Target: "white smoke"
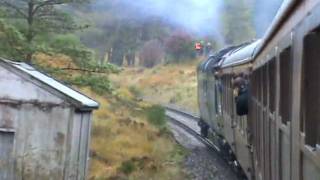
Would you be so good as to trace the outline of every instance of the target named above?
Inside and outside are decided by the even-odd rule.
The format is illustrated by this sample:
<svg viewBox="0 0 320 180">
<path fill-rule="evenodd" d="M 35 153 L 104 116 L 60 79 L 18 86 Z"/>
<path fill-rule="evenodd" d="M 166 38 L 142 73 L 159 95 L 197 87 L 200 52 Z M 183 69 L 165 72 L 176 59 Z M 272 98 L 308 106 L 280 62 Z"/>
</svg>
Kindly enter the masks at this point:
<svg viewBox="0 0 320 180">
<path fill-rule="evenodd" d="M 221 20 L 221 12 L 223 4 L 223 0 L 181 0 L 177 1 L 169 0 L 119 0 L 116 2 L 122 2 L 124 6 L 128 6 L 133 8 L 138 11 L 142 19 L 145 18 L 155 16 L 161 17 L 171 24 L 184 28 L 187 32 L 193 33 L 199 36 L 211 36 L 215 38 L 219 43 L 223 44 L 224 40 L 223 36 L 221 32 L 222 27 Z M 97 0 L 100 5 L 108 0 Z"/>
</svg>

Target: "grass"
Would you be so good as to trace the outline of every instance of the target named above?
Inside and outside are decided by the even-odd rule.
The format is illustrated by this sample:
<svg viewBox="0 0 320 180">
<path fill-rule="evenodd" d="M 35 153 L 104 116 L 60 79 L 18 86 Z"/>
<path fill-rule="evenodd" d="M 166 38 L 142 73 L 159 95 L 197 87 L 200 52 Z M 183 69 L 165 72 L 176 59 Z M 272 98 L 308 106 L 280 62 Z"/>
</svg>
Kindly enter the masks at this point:
<svg viewBox="0 0 320 180">
<path fill-rule="evenodd" d="M 199 61 L 194 61 L 187 64 L 176 64 L 160 65 L 155 67 L 151 69 L 133 68 L 126 68 L 122 73 L 109 77 L 116 83 L 118 87 L 127 87 L 141 96 L 146 100 L 156 104 L 175 104 L 178 106 L 183 107 L 194 112 L 198 112 L 197 97 L 196 67 Z"/>
<path fill-rule="evenodd" d="M 143 102 L 135 101 L 132 94 L 130 94 L 130 90 L 119 89 L 116 93 L 118 98 L 112 97 L 105 98 L 92 92 L 88 89 L 81 89 L 87 94 L 100 102 L 102 107 L 94 113 L 92 132 L 91 149 L 93 155 L 90 168 L 90 174 L 89 179 L 95 180 L 102 179 L 135 179 L 139 180 L 150 179 L 160 180 L 173 179 L 181 180 L 187 178 L 180 165 L 184 157 L 179 149 L 180 147 L 176 143 L 166 128 L 164 116 L 164 109 L 160 106 L 152 106 Z M 131 101 L 137 108 L 130 108 L 126 101 Z M 119 104 L 119 98 L 127 99 Z"/>
<path fill-rule="evenodd" d="M 140 100 L 142 96 L 151 98 L 153 104 L 168 103 L 172 97 L 178 97 L 175 102 L 185 107 L 196 108 L 196 98 L 195 64 L 189 64 L 187 65 L 175 65 L 159 66 L 152 69 L 131 68 L 109 78 L 117 85 L 113 88 L 116 90 L 112 93 L 94 93 L 92 88 L 81 87 L 81 91 L 85 94 L 100 102 L 100 108 L 94 112 L 93 117 L 91 140 L 91 159 L 88 179 L 93 180 L 147 180 L 151 179 L 156 180 L 183 180 L 188 179 L 182 168 L 181 164 L 187 152 L 180 146 L 174 140 L 166 125 L 164 110 L 161 106 L 153 105 Z M 45 67 L 48 62 L 50 67 L 55 67 L 60 68 L 66 66 L 71 67 L 76 66 L 71 63 L 69 58 L 65 56 L 49 56 L 37 54 L 38 63 Z M 70 73 L 58 77 L 67 78 L 74 77 L 75 73 Z M 99 90 L 105 88 L 98 85 Z"/>
<path fill-rule="evenodd" d="M 162 106 L 158 105 L 152 105 L 154 106 L 147 107 L 145 110 L 146 116 L 147 114 L 147 119 L 151 124 L 155 125 L 155 126 L 160 128 L 165 126 L 166 124 L 165 110 Z"/>
</svg>

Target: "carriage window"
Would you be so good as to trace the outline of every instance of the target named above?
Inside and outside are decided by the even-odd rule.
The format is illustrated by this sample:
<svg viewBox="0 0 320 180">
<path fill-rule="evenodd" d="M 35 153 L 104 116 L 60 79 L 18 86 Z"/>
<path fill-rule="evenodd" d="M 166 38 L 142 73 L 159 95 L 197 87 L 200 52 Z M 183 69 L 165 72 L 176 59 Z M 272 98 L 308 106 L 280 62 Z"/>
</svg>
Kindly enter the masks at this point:
<svg viewBox="0 0 320 180">
<path fill-rule="evenodd" d="M 292 92 L 292 82 L 291 78 L 292 74 L 292 67 L 291 50 L 291 46 L 280 53 L 280 107 L 280 115 L 282 118 L 282 123 L 286 124 L 289 121 L 291 121 L 291 112 Z"/>
<path fill-rule="evenodd" d="M 215 99 L 214 97 L 215 101 L 214 99 L 215 103 L 215 112 L 216 114 L 220 114 L 220 110 L 219 95 L 217 94 L 220 94 L 219 87 L 218 83 L 216 82 L 214 86 L 214 90 L 215 94 L 214 92 Z"/>
<path fill-rule="evenodd" d="M 269 85 L 269 107 L 271 113 L 275 112 L 275 108 L 276 86 L 276 62 L 275 58 L 271 58 L 273 59 L 269 61 L 268 67 Z"/>
<path fill-rule="evenodd" d="M 265 64 L 262 68 L 262 85 L 263 103 L 264 107 L 268 106 L 267 105 L 268 89 L 267 90 L 268 80 L 268 70 L 266 65 Z"/>
<path fill-rule="evenodd" d="M 262 78 L 261 73 L 262 75 L 261 70 L 261 68 L 260 68 L 257 70 L 256 79 L 257 77 L 256 81 L 257 85 L 256 83 L 257 87 L 257 99 L 260 103 L 261 101 L 262 97 L 261 99 L 262 92 L 261 81 L 261 76 Z"/>
<path fill-rule="evenodd" d="M 302 113 L 303 119 L 304 129 L 306 136 L 305 140 L 308 145 L 315 146 L 316 144 L 320 144 L 320 126 L 319 128 L 320 122 L 320 96 L 318 95 L 320 90 L 320 63 L 319 59 L 320 45 L 320 31 L 315 31 L 307 35 L 304 40 L 304 49 L 303 72 L 304 76 L 302 80 L 302 104 Z"/>
</svg>

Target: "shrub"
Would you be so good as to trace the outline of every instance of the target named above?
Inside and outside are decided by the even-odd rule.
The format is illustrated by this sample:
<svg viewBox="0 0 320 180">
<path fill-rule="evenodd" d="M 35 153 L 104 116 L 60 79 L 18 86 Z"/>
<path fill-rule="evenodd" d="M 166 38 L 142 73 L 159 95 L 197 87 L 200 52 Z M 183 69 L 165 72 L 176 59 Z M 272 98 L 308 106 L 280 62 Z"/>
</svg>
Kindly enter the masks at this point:
<svg viewBox="0 0 320 180">
<path fill-rule="evenodd" d="M 132 173 L 136 168 L 134 162 L 130 160 L 122 162 L 121 166 L 119 167 L 119 171 L 120 171 L 125 174 L 128 175 Z"/>
<path fill-rule="evenodd" d="M 152 124 L 156 126 L 161 128 L 162 127 L 166 124 L 165 111 L 165 110 L 162 106 L 158 105 L 153 105 L 153 106 L 146 108 L 146 112 L 147 120 Z"/>
</svg>

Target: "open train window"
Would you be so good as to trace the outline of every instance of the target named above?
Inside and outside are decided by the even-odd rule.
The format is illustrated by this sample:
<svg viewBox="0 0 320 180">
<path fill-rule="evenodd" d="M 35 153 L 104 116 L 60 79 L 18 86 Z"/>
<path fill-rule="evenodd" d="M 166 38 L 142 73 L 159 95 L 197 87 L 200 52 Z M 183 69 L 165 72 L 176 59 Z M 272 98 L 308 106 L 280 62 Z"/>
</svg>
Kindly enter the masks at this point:
<svg viewBox="0 0 320 180">
<path fill-rule="evenodd" d="M 257 85 L 256 83 L 257 87 L 257 99 L 260 103 L 262 99 L 262 87 L 261 83 L 262 79 L 261 76 L 262 78 L 262 72 L 260 67 L 257 71 L 256 78 L 257 78 L 256 81 Z"/>
<path fill-rule="evenodd" d="M 264 65 L 262 68 L 262 82 L 261 80 L 262 88 L 262 95 L 263 99 L 262 97 L 263 106 L 266 107 L 267 105 L 268 90 L 267 85 L 268 87 L 268 72 L 267 65 Z"/>
<path fill-rule="evenodd" d="M 304 51 L 302 83 L 302 114 L 302 119 L 303 129 L 306 135 L 306 139 L 305 140 L 306 144 L 310 145 L 314 147 L 316 144 L 320 144 L 320 98 L 319 94 L 320 90 L 320 61 L 319 57 L 320 49 L 320 30 L 316 30 L 308 34 L 304 39 Z"/>
<path fill-rule="evenodd" d="M 268 66 L 268 74 L 269 82 L 268 80 L 269 86 L 269 108 L 271 113 L 273 113 L 275 112 L 276 100 L 275 102 L 276 94 L 276 60 L 277 59 L 273 58 L 269 61 Z"/>
<path fill-rule="evenodd" d="M 291 47 L 289 47 L 285 49 L 280 53 L 280 107 L 279 105 L 280 109 L 279 108 L 281 119 L 282 117 L 282 123 L 286 124 L 289 121 L 291 121 L 291 117 L 292 87 L 292 68 Z"/>
</svg>

